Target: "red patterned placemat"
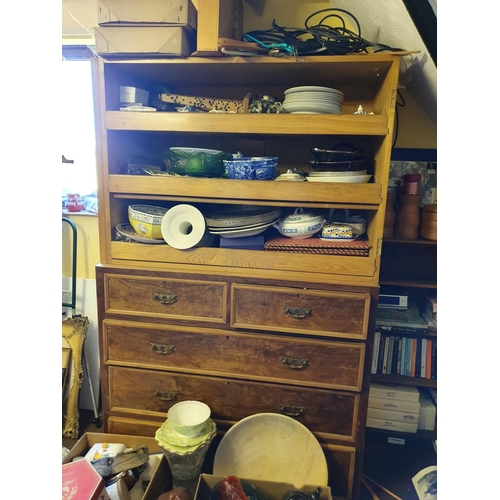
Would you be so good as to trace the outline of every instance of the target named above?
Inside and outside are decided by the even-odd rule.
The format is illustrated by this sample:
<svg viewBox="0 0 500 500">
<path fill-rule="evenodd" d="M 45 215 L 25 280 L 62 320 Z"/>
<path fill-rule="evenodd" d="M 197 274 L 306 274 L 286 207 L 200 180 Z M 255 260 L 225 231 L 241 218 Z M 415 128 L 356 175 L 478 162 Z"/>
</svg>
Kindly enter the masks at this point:
<svg viewBox="0 0 500 500">
<path fill-rule="evenodd" d="M 275 251 L 284 251 L 298 253 L 313 253 L 339 255 L 367 256 L 371 247 L 366 240 L 359 238 L 353 241 L 324 241 L 317 237 L 302 239 L 296 239 L 284 237 L 274 237 L 267 241 L 264 246 L 264 250 Z"/>
</svg>

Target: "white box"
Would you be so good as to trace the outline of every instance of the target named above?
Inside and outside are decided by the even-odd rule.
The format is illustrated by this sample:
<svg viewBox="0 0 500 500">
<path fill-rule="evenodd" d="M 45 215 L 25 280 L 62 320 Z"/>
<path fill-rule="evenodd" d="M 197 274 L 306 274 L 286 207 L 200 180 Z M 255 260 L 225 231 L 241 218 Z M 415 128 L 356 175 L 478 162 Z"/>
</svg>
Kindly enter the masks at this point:
<svg viewBox="0 0 500 500">
<path fill-rule="evenodd" d="M 147 26 L 160 24 L 184 26 L 190 26 L 194 29 L 197 29 L 197 11 L 191 0 L 142 0 L 139 2 L 135 0 L 97 0 L 98 25 L 103 26 Z"/>
<path fill-rule="evenodd" d="M 418 428 L 422 430 L 433 431 L 435 430 L 436 421 L 437 413 L 437 409 L 432 400 L 430 396 L 425 389 L 422 388 L 420 392 L 420 403 L 421 407 L 419 415 Z"/>
<path fill-rule="evenodd" d="M 396 399 L 406 401 L 411 401 L 418 402 L 419 400 L 420 394 L 417 388 L 413 386 L 397 385 L 389 385 L 373 382 L 370 385 L 369 396 L 373 397 L 389 399 Z"/>
<path fill-rule="evenodd" d="M 391 410 L 380 409 L 372 408 L 368 408 L 367 415 L 370 418 L 375 418 L 385 420 L 391 420 L 399 422 L 418 423 L 419 419 L 419 412 L 415 413 L 404 412 Z"/>
<path fill-rule="evenodd" d="M 367 418 L 366 426 L 368 427 L 381 429 L 394 431 L 398 432 L 417 433 L 417 422 L 412 423 L 400 422 L 392 420 L 388 420 L 372 418 Z"/>
<path fill-rule="evenodd" d="M 369 397 L 368 404 L 368 408 L 373 408 L 389 410 L 404 412 L 415 413 L 419 413 L 420 409 L 420 401 L 414 402 L 410 401 L 406 401 L 395 399 L 389 399 L 381 398 Z"/>
<path fill-rule="evenodd" d="M 149 92 L 145 90 L 134 87 L 124 86 L 120 86 L 120 104 L 133 104 L 131 103 L 141 104 L 147 106 L 149 102 Z"/>
</svg>

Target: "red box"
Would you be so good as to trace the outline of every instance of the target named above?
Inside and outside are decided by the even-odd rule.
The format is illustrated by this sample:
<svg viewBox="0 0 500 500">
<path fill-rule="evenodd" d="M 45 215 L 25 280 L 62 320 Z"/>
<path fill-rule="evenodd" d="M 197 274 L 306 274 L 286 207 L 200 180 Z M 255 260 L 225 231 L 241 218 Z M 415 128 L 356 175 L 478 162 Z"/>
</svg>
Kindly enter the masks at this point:
<svg viewBox="0 0 500 500">
<path fill-rule="evenodd" d="M 77 461 L 62 465 L 62 500 L 111 500 L 105 487 L 104 481 L 92 465 L 85 460 Z"/>
</svg>

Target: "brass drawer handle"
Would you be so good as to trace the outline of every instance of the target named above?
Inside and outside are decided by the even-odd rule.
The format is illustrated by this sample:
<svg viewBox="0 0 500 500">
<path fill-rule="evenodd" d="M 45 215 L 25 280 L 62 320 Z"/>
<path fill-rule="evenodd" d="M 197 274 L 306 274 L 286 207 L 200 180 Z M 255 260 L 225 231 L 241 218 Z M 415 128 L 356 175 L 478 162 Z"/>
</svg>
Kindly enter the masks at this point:
<svg viewBox="0 0 500 500">
<path fill-rule="evenodd" d="M 160 302 L 161 303 L 165 305 L 169 305 L 174 303 L 177 302 L 177 295 L 173 294 L 174 295 L 170 295 L 154 293 L 152 295 L 154 301 Z"/>
<path fill-rule="evenodd" d="M 291 315 L 293 318 L 300 319 L 306 318 L 312 316 L 312 309 L 308 308 L 296 308 L 285 306 L 284 309 L 284 313 L 287 314 Z"/>
<path fill-rule="evenodd" d="M 308 359 L 302 358 L 292 358 L 284 356 L 282 356 L 281 359 L 282 360 L 282 364 L 286 365 L 287 367 L 291 369 L 295 369 L 299 370 L 307 367 L 308 365 Z"/>
<path fill-rule="evenodd" d="M 159 399 L 163 401 L 171 401 L 175 400 L 177 396 L 177 392 L 173 392 L 161 391 L 155 390 L 155 396 Z"/>
<path fill-rule="evenodd" d="M 295 417 L 300 415 L 304 413 L 305 411 L 305 407 L 291 406 L 287 406 L 280 404 L 279 408 L 281 413 L 282 413 L 288 416 Z"/>
<path fill-rule="evenodd" d="M 173 353 L 175 349 L 175 345 L 159 345 L 154 343 L 150 343 L 150 347 L 153 352 L 164 355 Z"/>
</svg>

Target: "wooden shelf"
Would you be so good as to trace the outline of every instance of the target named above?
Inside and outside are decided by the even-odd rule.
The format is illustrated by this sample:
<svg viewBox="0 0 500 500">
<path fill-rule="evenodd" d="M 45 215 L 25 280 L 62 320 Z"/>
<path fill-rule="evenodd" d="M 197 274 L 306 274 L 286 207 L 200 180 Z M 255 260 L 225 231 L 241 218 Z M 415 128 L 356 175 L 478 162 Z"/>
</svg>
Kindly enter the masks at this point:
<svg viewBox="0 0 500 500">
<path fill-rule="evenodd" d="M 358 136 L 385 136 L 389 133 L 388 124 L 388 117 L 384 115 L 353 115 L 313 114 L 309 115 L 293 114 L 223 114 L 201 113 L 155 112 L 143 112 L 107 111 L 106 116 L 106 130 L 173 132 L 237 134 L 308 135 L 319 135 L 346 134 Z"/>
<path fill-rule="evenodd" d="M 418 430 L 417 433 L 413 433 L 397 432 L 388 430 L 366 427 L 366 432 L 373 434 L 404 439 L 418 439 L 435 440 L 437 437 L 437 430 L 432 431 Z"/>
<path fill-rule="evenodd" d="M 231 203 L 264 204 L 294 207 L 298 204 L 309 204 L 316 207 L 334 207 L 340 204 L 349 204 L 351 208 L 361 208 L 371 210 L 377 210 L 381 202 L 382 185 L 378 183 L 354 184 L 349 184 L 349 189 L 345 189 L 345 184 L 329 183 L 286 182 L 254 181 L 215 178 L 211 179 L 176 176 L 163 176 L 109 175 L 107 190 L 117 196 L 122 194 L 126 197 L 133 197 L 138 198 L 141 194 L 151 200 L 169 197 L 178 201 L 188 201 L 194 198 L 199 203 Z"/>
<path fill-rule="evenodd" d="M 427 240 L 421 238 L 417 239 L 407 240 L 409 239 L 391 238 L 384 238 L 383 243 L 384 244 L 391 244 L 414 245 L 426 245 L 437 246 L 437 241 Z"/>
<path fill-rule="evenodd" d="M 406 279 L 400 275 L 400 279 L 392 279 L 388 278 L 380 279 L 380 285 L 398 286 L 415 288 L 432 289 L 437 289 L 437 284 L 435 281 L 421 282 L 415 282 L 413 277 Z"/>
<path fill-rule="evenodd" d="M 415 386 L 435 388 L 437 387 L 437 379 L 429 379 L 413 377 L 397 375 L 371 374 L 371 382 L 378 382 L 388 384 L 398 384 L 402 385 Z"/>
</svg>

